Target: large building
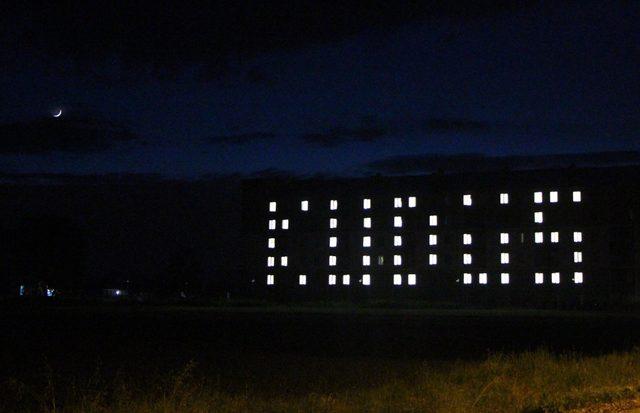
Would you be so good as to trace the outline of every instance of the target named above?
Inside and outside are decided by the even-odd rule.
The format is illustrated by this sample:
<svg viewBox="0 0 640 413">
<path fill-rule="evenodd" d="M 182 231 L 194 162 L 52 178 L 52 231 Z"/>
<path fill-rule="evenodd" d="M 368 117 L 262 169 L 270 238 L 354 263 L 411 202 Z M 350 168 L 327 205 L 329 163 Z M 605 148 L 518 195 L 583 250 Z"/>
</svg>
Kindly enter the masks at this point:
<svg viewBox="0 0 640 413">
<path fill-rule="evenodd" d="M 243 188 L 243 205 L 246 281 L 260 296 L 282 299 L 414 298 L 434 301 L 508 303 L 513 305 L 608 304 L 637 300 L 640 295 L 640 194 L 638 190 L 640 167 L 583 168 L 446 174 L 441 173 L 419 176 L 322 179 L 274 179 L 245 181 Z"/>
</svg>

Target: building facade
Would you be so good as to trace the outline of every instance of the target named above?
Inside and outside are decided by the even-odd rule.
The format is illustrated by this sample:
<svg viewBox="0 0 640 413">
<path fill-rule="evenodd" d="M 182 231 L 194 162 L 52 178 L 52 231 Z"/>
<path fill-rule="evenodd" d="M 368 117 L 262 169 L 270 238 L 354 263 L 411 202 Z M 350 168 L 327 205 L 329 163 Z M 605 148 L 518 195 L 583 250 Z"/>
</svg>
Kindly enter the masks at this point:
<svg viewBox="0 0 640 413">
<path fill-rule="evenodd" d="M 638 220 L 640 201 L 637 185 L 640 167 L 606 167 L 426 175 L 422 176 L 326 179 L 278 179 L 245 181 L 243 187 L 243 219 L 244 225 L 246 284 L 256 295 L 281 299 L 319 299 L 400 298 L 455 302 L 492 302 L 519 305 L 542 305 L 631 302 L 639 297 L 639 243 Z"/>
</svg>

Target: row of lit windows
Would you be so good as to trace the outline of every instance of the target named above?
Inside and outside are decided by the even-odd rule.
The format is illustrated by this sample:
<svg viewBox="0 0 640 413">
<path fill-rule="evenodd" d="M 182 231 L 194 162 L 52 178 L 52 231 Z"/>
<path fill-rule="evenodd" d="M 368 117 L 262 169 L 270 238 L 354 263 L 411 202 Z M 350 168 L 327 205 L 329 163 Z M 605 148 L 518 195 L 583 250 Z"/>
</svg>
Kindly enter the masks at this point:
<svg viewBox="0 0 640 413">
<path fill-rule="evenodd" d="M 393 285 L 403 285 L 403 274 L 393 274 Z M 416 285 L 416 274 L 410 273 L 412 274 L 407 274 L 406 281 L 407 285 Z M 371 285 L 371 278 L 370 274 L 363 274 L 360 282 L 365 286 Z M 341 281 L 342 285 L 351 285 L 351 278 L 350 274 L 342 274 Z M 336 285 L 338 280 L 337 274 L 328 274 L 328 285 Z M 298 277 L 298 285 L 307 285 L 307 274 L 300 274 Z M 275 285 L 275 274 L 267 274 L 267 285 Z"/>
<path fill-rule="evenodd" d="M 417 199 L 414 195 L 407 198 L 407 206 L 410 208 L 415 208 L 417 205 Z M 403 198 L 399 197 L 394 197 L 394 208 L 403 208 Z M 302 211 L 308 211 L 310 205 L 308 200 L 301 200 L 300 207 Z M 329 205 L 329 210 L 338 210 L 338 200 L 330 200 Z M 363 201 L 363 209 L 371 209 L 371 199 L 366 197 Z M 272 200 L 269 204 L 269 212 L 277 212 L 277 202 Z"/>
<path fill-rule="evenodd" d="M 534 275 L 534 284 L 544 284 L 545 277 L 544 273 L 540 272 L 536 272 Z M 473 274 L 469 273 L 463 273 L 463 284 L 467 285 L 472 284 L 474 279 Z M 551 284 L 560 284 L 561 278 L 560 272 L 551 272 Z M 583 284 L 583 272 L 574 272 L 573 281 L 576 284 Z M 500 284 L 510 284 L 510 277 L 509 273 L 500 273 Z M 486 273 L 479 273 L 477 279 L 478 284 L 487 284 L 488 278 Z"/>
</svg>

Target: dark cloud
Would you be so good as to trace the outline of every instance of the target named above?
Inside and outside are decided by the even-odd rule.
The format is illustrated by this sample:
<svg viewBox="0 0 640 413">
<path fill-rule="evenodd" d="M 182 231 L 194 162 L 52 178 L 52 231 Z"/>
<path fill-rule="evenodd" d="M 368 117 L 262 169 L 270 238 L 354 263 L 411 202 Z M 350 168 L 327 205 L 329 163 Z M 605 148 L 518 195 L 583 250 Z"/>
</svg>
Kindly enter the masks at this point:
<svg viewBox="0 0 640 413">
<path fill-rule="evenodd" d="M 132 184 L 156 183 L 168 181 L 168 179 L 159 174 L 135 173 L 86 174 L 54 173 L 18 173 L 0 172 L 0 184 L 37 185 L 76 185 L 87 184 L 91 185 L 100 184 L 117 184 L 121 185 Z"/>
<path fill-rule="evenodd" d="M 324 147 L 333 147 L 352 142 L 372 142 L 385 137 L 390 133 L 388 127 L 380 126 L 362 126 L 364 127 L 350 128 L 341 127 L 332 129 L 327 132 L 317 133 L 307 133 L 300 136 L 305 143 Z"/>
<path fill-rule="evenodd" d="M 113 122 L 89 118 L 66 118 L 48 118 L 25 122 L 19 122 L 0 125 L 0 154 L 42 154 L 56 151 L 76 153 L 88 153 L 105 151 L 119 143 L 135 141 L 140 139 L 125 127 Z"/>
<path fill-rule="evenodd" d="M 240 145 L 256 141 L 263 140 L 270 140 L 274 139 L 277 135 L 273 133 L 269 132 L 253 132 L 249 133 L 234 134 L 224 135 L 220 135 L 207 139 L 208 142 L 217 144 L 232 145 Z"/>
<path fill-rule="evenodd" d="M 424 131 L 432 133 L 473 133 L 486 132 L 491 129 L 491 125 L 487 123 L 469 119 L 459 118 L 429 118 L 424 125 Z"/>
<path fill-rule="evenodd" d="M 525 155 L 511 156 L 488 156 L 481 154 L 432 154 L 397 156 L 389 157 L 367 163 L 362 170 L 363 174 L 378 173 L 393 175 L 412 174 L 439 172 L 464 172 L 509 169 L 531 169 L 576 166 L 604 166 L 630 164 L 640 164 L 640 152 L 634 151 L 614 151 L 610 152 L 600 152 L 569 154 L 557 154 L 534 156 Z"/>
</svg>

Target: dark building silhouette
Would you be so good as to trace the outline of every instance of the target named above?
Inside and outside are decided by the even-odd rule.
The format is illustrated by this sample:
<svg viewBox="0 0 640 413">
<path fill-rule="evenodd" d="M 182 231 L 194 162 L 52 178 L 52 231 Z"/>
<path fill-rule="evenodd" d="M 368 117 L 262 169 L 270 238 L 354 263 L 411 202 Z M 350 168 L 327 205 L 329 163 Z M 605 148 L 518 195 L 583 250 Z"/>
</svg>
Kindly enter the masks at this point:
<svg viewBox="0 0 640 413">
<path fill-rule="evenodd" d="M 243 216 L 246 251 L 246 283 L 260 296 L 283 299 L 410 298 L 457 302 L 493 302 L 517 305 L 542 305 L 631 302 L 640 298 L 638 217 L 640 213 L 639 166 L 598 168 L 574 168 L 442 174 L 418 176 L 329 179 L 297 179 L 289 178 L 248 180 L 243 183 Z"/>
</svg>

